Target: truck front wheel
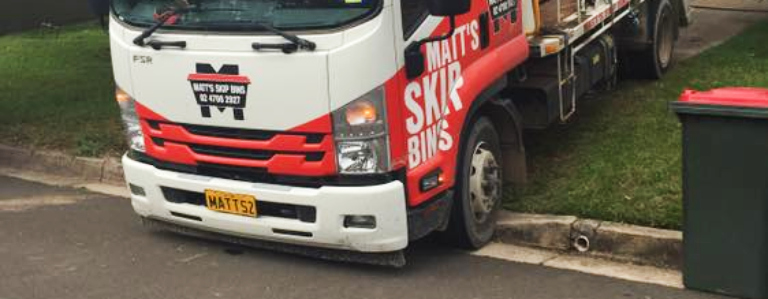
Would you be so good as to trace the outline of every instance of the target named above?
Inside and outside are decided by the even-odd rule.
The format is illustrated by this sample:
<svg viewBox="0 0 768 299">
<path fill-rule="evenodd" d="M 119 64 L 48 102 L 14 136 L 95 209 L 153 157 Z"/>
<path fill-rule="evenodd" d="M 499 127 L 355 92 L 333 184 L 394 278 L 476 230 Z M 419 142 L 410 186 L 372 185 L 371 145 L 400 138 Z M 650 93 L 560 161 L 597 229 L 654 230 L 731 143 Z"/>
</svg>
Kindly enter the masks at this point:
<svg viewBox="0 0 768 299">
<path fill-rule="evenodd" d="M 477 249 L 489 243 L 494 235 L 497 215 L 500 208 L 502 196 L 502 160 L 499 136 L 490 119 L 486 117 L 481 117 L 472 123 L 466 141 L 465 146 L 460 158 L 458 171 L 454 206 L 449 227 L 446 233 L 453 242 L 462 247 L 470 249 Z"/>
</svg>

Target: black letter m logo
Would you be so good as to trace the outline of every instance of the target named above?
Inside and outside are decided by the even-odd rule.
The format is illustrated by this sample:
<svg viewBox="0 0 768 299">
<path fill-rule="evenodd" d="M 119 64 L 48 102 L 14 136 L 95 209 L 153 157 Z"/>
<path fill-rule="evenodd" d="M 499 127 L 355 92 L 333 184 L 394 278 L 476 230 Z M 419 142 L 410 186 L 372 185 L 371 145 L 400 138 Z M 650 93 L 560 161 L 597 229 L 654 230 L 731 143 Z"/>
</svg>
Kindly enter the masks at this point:
<svg viewBox="0 0 768 299">
<path fill-rule="evenodd" d="M 188 80 L 189 80 L 198 105 L 200 106 L 202 118 L 211 118 L 211 107 L 215 108 L 222 113 L 228 108 L 233 108 L 233 115 L 235 120 L 244 120 L 244 109 L 246 105 L 247 89 L 251 82 L 247 77 L 239 75 L 239 65 L 223 65 L 217 72 L 211 64 L 198 63 L 196 66 L 196 73 L 189 75 Z"/>
</svg>

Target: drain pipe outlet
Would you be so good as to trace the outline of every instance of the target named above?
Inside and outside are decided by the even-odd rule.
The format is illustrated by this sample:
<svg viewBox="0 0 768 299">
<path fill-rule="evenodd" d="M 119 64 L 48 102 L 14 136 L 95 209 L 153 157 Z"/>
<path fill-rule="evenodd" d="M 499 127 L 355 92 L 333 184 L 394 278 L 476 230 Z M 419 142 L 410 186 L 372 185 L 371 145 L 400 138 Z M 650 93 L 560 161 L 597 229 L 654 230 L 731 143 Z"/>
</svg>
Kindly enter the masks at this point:
<svg viewBox="0 0 768 299">
<path fill-rule="evenodd" d="M 590 241 L 588 237 L 584 235 L 580 235 L 574 239 L 572 244 L 575 249 L 579 252 L 587 252 L 590 248 Z"/>
</svg>

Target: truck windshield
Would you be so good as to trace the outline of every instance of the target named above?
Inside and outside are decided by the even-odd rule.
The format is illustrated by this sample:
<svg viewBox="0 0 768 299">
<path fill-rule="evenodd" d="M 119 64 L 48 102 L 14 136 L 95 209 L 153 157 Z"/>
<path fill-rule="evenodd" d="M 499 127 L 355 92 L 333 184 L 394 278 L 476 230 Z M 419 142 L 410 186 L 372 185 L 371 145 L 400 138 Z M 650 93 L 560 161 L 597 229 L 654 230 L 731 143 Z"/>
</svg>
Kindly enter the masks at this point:
<svg viewBox="0 0 768 299">
<path fill-rule="evenodd" d="M 367 17 L 378 11 L 381 0 L 112 0 L 113 13 L 121 20 L 135 26 L 151 26 L 165 13 L 172 10 L 192 7 L 196 8 L 185 13 L 169 18 L 163 28 L 172 29 L 232 31 L 243 30 L 254 31 L 256 27 L 246 25 L 250 22 L 269 24 L 273 27 L 283 30 L 311 30 L 338 27 Z"/>
</svg>

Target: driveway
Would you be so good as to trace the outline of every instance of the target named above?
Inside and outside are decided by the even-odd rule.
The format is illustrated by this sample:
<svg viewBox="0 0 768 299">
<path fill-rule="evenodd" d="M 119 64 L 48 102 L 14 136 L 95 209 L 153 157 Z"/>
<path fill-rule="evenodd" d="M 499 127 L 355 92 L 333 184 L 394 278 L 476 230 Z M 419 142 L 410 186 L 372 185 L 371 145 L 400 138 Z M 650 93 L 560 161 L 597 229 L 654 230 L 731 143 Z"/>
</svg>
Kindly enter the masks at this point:
<svg viewBox="0 0 768 299">
<path fill-rule="evenodd" d="M 679 39 L 675 51 L 676 59 L 683 60 L 691 57 L 707 49 L 720 44 L 757 22 L 768 19 L 768 1 L 764 0 L 699 0 L 694 2 L 693 23 L 688 27 L 681 30 Z"/>
</svg>

